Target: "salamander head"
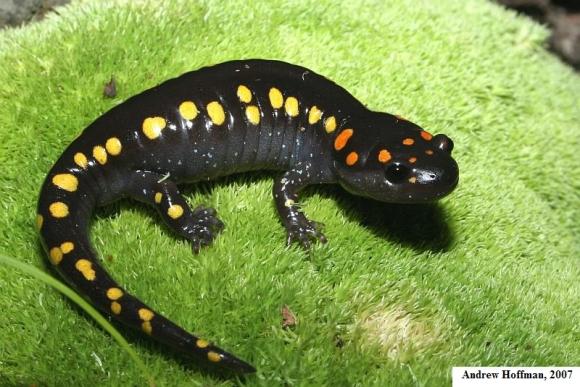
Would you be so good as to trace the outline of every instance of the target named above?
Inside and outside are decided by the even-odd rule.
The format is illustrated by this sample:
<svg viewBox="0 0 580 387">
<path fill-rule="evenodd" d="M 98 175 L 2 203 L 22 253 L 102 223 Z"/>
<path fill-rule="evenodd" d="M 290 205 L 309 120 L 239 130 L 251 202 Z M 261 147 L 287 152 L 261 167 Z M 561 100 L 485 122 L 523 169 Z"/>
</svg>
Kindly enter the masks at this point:
<svg viewBox="0 0 580 387">
<path fill-rule="evenodd" d="M 458 165 L 451 156 L 453 141 L 443 134 L 432 135 L 409 121 L 384 113 L 372 113 L 363 119 L 351 118 L 336 134 L 333 145 L 334 168 L 340 183 L 346 190 L 354 194 L 385 202 L 406 203 L 426 202 L 439 199 L 453 191 L 458 182 Z"/>
</svg>

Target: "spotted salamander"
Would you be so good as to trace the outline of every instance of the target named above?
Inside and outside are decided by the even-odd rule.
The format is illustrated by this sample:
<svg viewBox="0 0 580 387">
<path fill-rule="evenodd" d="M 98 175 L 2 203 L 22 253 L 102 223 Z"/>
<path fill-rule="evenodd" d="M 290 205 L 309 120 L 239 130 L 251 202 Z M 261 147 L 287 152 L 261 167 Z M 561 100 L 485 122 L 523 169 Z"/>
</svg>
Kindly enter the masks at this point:
<svg viewBox="0 0 580 387">
<path fill-rule="evenodd" d="M 233 173 L 256 170 L 273 170 L 283 172 L 273 185 L 274 202 L 287 233 L 287 243 L 297 242 L 307 248 L 313 241 L 326 241 L 317 223 L 308 219 L 298 205 L 298 192 L 308 185 L 337 183 L 353 194 L 385 202 L 414 203 L 439 199 L 452 191 L 458 183 L 458 167 L 451 155 L 453 142 L 443 134 L 433 135 L 401 117 L 369 110 L 343 88 L 308 69 L 282 62 L 266 60 L 245 60 L 223 63 L 184 74 L 136 95 L 97 118 L 64 152 L 49 172 L 41 190 L 37 212 L 36 225 L 51 263 L 63 278 L 94 305 L 115 319 L 207 364 L 217 364 L 239 373 L 255 372 L 254 367 L 204 340 L 187 332 L 127 292 L 101 266 L 88 237 L 89 221 L 95 207 L 127 196 L 155 207 L 170 229 L 191 242 L 195 251 L 210 243 L 224 226 L 214 209 L 205 207 L 190 208 L 176 184 L 211 179 Z"/>
</svg>

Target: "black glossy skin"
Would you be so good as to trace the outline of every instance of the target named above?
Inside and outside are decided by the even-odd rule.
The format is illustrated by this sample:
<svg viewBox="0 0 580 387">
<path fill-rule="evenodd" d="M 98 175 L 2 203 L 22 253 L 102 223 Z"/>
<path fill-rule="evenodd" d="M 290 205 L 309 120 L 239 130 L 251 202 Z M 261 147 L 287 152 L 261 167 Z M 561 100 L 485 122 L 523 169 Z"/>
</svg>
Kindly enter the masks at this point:
<svg viewBox="0 0 580 387">
<path fill-rule="evenodd" d="M 254 170 L 277 170 L 285 172 L 274 184 L 274 200 L 288 235 L 288 243 L 296 241 L 307 248 L 313 240 L 326 241 L 315 222 L 308 220 L 298 207 L 298 192 L 311 184 L 338 183 L 352 193 L 387 202 L 421 202 L 440 198 L 453 190 L 458 181 L 458 167 L 451 157 L 452 141 L 443 135 L 431 136 L 412 123 L 390 114 L 371 112 L 341 87 L 307 69 L 278 61 L 248 60 L 229 62 L 187 73 L 135 96 L 99 117 L 67 148 L 48 174 L 40 195 L 37 222 L 43 243 L 53 264 L 63 277 L 98 308 L 125 324 L 144 331 L 155 339 L 195 358 L 241 373 L 256 371 L 251 365 L 188 333 L 126 292 L 101 267 L 88 238 L 88 223 L 94 208 L 122 197 L 130 197 L 155 206 L 166 223 L 178 234 L 191 241 L 195 251 L 210 243 L 223 226 L 212 208 L 190 209 L 177 188 L 178 183 L 199 181 L 238 172 Z M 211 101 L 217 101 L 223 107 L 224 119 L 222 124 L 218 112 L 212 121 L 208 112 Z M 182 115 L 179 108 L 184 101 L 194 102 L 198 113 L 194 119 L 190 111 Z M 270 90 L 273 86 L 283 94 L 284 106 L 270 100 Z M 257 108 L 259 123 L 253 124 L 245 109 L 251 105 Z M 336 139 L 347 129 L 352 129 L 352 136 L 339 147 Z M 388 150 L 391 159 L 379 161 L 379 151 Z M 238 96 L 239 85 L 244 85 L 251 94 L 251 101 L 247 93 Z M 166 127 L 155 133 L 152 122 Z M 405 138 L 413 139 L 413 145 L 402 144 Z M 353 151 L 358 157 L 353 164 Z"/>
</svg>

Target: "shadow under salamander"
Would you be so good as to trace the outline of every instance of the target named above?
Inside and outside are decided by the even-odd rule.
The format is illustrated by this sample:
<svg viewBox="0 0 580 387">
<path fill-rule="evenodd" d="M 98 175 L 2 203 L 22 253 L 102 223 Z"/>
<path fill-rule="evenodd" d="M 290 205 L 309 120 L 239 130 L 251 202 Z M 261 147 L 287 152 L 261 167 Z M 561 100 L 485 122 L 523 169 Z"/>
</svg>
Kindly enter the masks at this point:
<svg viewBox="0 0 580 387">
<path fill-rule="evenodd" d="M 445 220 L 444 211 L 438 203 L 406 204 L 385 203 L 353 195 L 345 191 L 341 187 L 333 185 L 315 188 L 320 195 L 334 200 L 339 206 L 348 219 L 353 221 L 368 229 L 374 234 L 382 239 L 394 241 L 420 252 L 425 251 L 431 251 L 435 252 L 446 251 L 453 242 L 453 232 Z M 304 193 L 311 193 L 311 188 Z"/>
</svg>

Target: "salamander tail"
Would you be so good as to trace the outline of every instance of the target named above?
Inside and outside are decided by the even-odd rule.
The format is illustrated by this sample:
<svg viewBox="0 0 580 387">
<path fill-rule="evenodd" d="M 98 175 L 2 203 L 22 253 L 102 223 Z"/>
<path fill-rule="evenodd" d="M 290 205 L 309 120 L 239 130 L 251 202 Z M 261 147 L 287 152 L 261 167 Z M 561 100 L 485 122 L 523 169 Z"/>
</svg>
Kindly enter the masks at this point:
<svg viewBox="0 0 580 387">
<path fill-rule="evenodd" d="M 96 307 L 116 320 L 140 331 L 186 355 L 208 364 L 213 364 L 238 373 L 248 373 L 255 372 L 254 367 L 204 340 L 187 332 L 146 305 L 117 284 L 99 263 L 88 236 L 88 222 L 96 204 L 95 196 L 89 187 L 96 186 L 89 182 L 86 175 L 78 177 L 71 173 L 56 173 L 52 171 L 45 182 L 40 195 L 36 223 L 45 249 L 51 263 L 64 279 Z"/>
</svg>

